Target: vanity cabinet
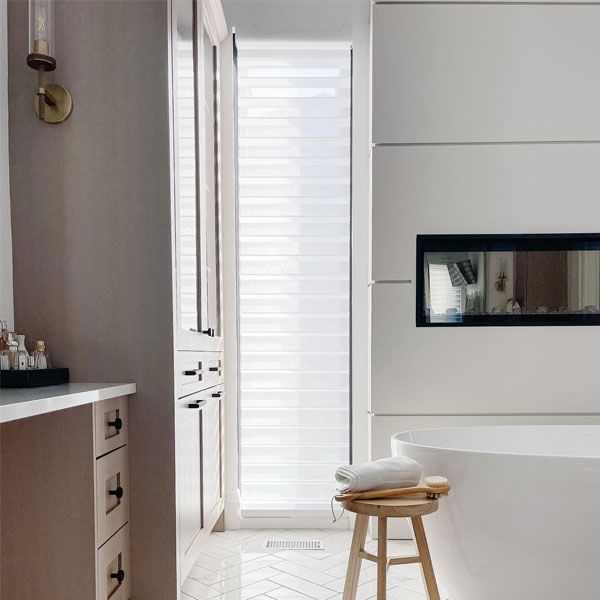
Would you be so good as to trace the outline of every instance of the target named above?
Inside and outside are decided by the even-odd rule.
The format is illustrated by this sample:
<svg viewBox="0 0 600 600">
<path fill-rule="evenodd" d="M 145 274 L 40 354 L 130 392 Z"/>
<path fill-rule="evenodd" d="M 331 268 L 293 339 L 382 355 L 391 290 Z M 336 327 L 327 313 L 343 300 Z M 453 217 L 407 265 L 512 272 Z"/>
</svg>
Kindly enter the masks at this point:
<svg viewBox="0 0 600 600">
<path fill-rule="evenodd" d="M 131 595 L 132 574 L 130 568 L 129 505 L 130 494 L 127 395 L 3 423 L 0 430 L 2 438 L 2 502 L 1 509 L 2 575 L 0 596 L 13 599 L 60 600 L 127 600 Z"/>
</svg>

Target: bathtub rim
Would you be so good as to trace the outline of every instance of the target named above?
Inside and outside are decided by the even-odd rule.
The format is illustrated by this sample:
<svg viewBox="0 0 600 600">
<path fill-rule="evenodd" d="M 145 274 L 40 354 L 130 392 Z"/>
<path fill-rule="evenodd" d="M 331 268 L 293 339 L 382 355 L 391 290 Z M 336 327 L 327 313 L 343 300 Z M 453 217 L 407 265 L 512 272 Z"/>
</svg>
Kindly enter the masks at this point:
<svg viewBox="0 0 600 600">
<path fill-rule="evenodd" d="M 394 443 L 405 444 L 412 447 L 436 451 L 477 455 L 490 455 L 499 456 L 556 459 L 600 460 L 600 450 L 598 455 L 570 454 L 553 454 L 549 453 L 539 454 L 523 452 L 491 451 L 492 450 L 476 450 L 461 448 L 451 448 L 444 446 L 433 446 L 399 439 L 395 436 L 427 431 L 440 431 L 474 429 L 500 429 L 517 428 L 521 429 L 530 428 L 543 428 L 547 427 L 570 428 L 597 428 L 600 433 L 600 424 L 579 425 L 575 424 L 541 424 L 539 425 L 473 425 L 445 427 L 429 427 L 413 429 L 395 433 L 391 435 L 390 440 L 392 447 Z"/>
</svg>

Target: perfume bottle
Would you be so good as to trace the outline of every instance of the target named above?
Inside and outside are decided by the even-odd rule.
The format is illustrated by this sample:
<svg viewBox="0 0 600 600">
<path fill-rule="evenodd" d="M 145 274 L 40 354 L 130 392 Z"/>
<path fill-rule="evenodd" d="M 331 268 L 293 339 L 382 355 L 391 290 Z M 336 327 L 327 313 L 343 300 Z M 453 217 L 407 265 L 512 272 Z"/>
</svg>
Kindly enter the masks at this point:
<svg viewBox="0 0 600 600">
<path fill-rule="evenodd" d="M 16 339 L 18 343 L 18 370 L 26 370 L 28 367 L 28 362 L 29 354 L 26 348 L 25 343 L 25 335 L 16 335 Z"/>
<path fill-rule="evenodd" d="M 44 341 L 36 341 L 36 347 L 32 355 L 34 359 L 34 368 L 39 369 L 43 369 L 50 368 L 49 356 L 46 350 Z"/>
<path fill-rule="evenodd" d="M 19 344 L 16 340 L 13 332 L 8 332 L 7 337 L 8 357 L 9 369 L 13 370 L 17 370 L 19 367 L 19 363 L 18 352 Z"/>
</svg>

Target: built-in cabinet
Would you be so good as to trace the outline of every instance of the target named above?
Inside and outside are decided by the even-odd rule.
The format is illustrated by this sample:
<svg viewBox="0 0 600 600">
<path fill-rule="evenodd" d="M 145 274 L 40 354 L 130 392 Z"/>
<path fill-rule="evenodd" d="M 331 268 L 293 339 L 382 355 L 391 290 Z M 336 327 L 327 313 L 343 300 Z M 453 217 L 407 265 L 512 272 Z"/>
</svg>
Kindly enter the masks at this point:
<svg viewBox="0 0 600 600">
<path fill-rule="evenodd" d="M 172 126 L 174 222 L 176 301 L 176 397 L 175 409 L 178 551 L 180 582 L 184 580 L 197 557 L 202 539 L 216 527 L 223 527 L 223 415 L 224 407 L 221 300 L 219 86 L 219 46 L 227 31 L 220 3 L 212 0 L 172 0 Z"/>
<path fill-rule="evenodd" d="M 220 146 L 219 123 L 219 43 L 227 32 L 220 4 L 204 0 L 173 0 L 172 64 L 173 150 L 177 318 L 177 345 L 179 350 L 222 350 L 220 230 Z"/>
</svg>

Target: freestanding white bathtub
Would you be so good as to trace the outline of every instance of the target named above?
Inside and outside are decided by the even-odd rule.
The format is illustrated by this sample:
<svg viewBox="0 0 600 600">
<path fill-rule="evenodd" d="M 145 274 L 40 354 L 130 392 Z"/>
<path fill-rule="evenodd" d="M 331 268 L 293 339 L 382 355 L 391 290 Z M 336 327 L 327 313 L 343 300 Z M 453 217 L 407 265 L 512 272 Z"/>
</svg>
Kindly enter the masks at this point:
<svg viewBox="0 0 600 600">
<path fill-rule="evenodd" d="M 422 430 L 395 434 L 392 438 L 392 454 L 410 456 L 422 464 L 425 474 L 438 474 L 447 476 L 453 488 L 449 496 L 441 500 L 439 512 L 424 519 L 434 565 L 443 586 L 455 600 L 577 600 L 600 598 L 600 426 L 518 426 L 474 427 Z"/>
</svg>

